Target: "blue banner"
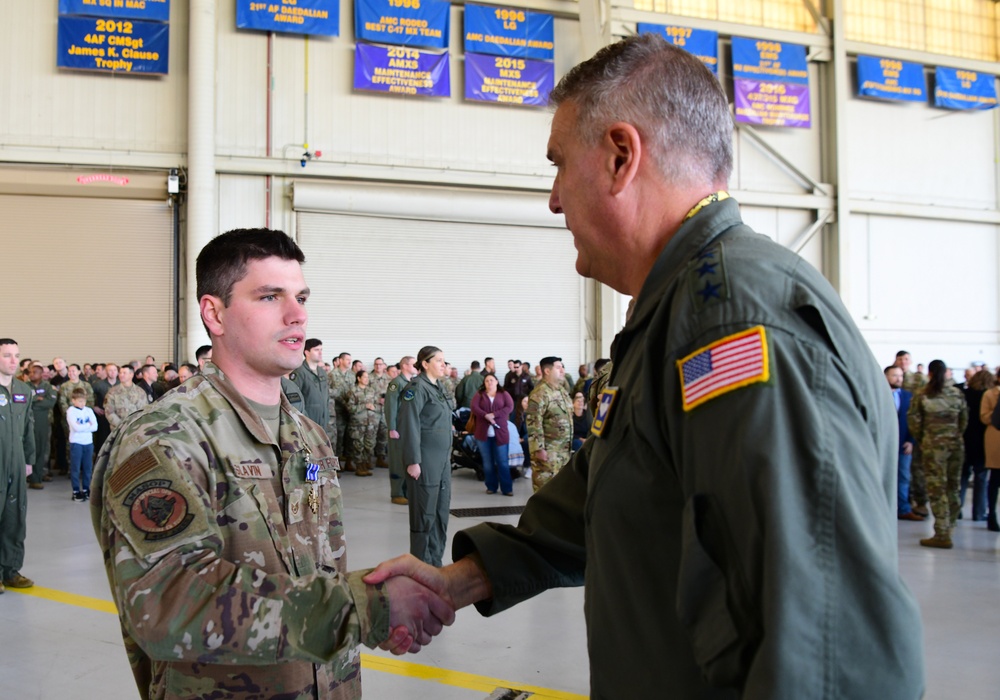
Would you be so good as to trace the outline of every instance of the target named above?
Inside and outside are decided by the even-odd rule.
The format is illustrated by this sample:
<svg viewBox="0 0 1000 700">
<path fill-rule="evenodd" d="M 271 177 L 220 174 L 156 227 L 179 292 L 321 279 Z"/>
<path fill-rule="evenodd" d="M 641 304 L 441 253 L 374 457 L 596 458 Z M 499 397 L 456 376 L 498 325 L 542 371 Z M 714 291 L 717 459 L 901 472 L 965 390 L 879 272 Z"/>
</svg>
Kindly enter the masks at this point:
<svg viewBox="0 0 1000 700">
<path fill-rule="evenodd" d="M 59 15 L 79 15 L 115 18 L 136 19 L 165 22 L 169 21 L 170 7 L 170 0 L 59 0 Z"/>
<path fill-rule="evenodd" d="M 805 46 L 771 41 L 739 37 L 732 37 L 733 78 L 742 78 L 754 80 L 771 80 L 789 83 L 808 84 L 808 70 Z"/>
<path fill-rule="evenodd" d="M 523 58 L 467 53 L 465 57 L 465 98 L 469 100 L 517 105 L 546 106 L 548 102 L 548 96 L 554 84 L 554 63 L 545 61 L 539 61 Z"/>
<path fill-rule="evenodd" d="M 465 4 L 464 13 L 464 47 L 466 52 L 506 56 L 515 56 L 543 60 L 554 60 L 554 32 L 553 17 L 548 14 L 532 12 L 522 9 Z"/>
<path fill-rule="evenodd" d="M 314 35 L 339 36 L 340 5 L 338 0 L 273 0 L 269 2 L 245 0 L 236 0 L 237 20 L 237 28 Z"/>
<path fill-rule="evenodd" d="M 152 74 L 168 74 L 169 24 L 134 20 L 115 20 L 99 18 L 60 16 L 58 20 L 57 66 L 64 68 L 125 73 Z"/>
<path fill-rule="evenodd" d="M 898 60 L 859 55 L 857 61 L 858 95 L 901 101 L 926 101 L 926 82 L 922 65 Z"/>
<path fill-rule="evenodd" d="M 399 95 L 419 95 L 443 97 L 450 97 L 450 68 L 449 53 L 436 54 L 407 47 L 387 47 L 357 43 L 355 56 L 354 89 L 371 90 Z"/>
<path fill-rule="evenodd" d="M 970 109 L 988 109 L 996 107 L 998 103 L 994 75 L 959 69 L 937 67 L 935 75 L 936 81 L 934 99 L 935 106 L 951 109 L 965 110 Z"/>
<path fill-rule="evenodd" d="M 639 22 L 637 28 L 639 34 L 650 33 L 657 34 L 663 37 L 666 41 L 686 50 L 700 59 L 714 74 L 718 75 L 718 32 L 710 30 L 703 30 L 671 25 L 661 25 Z"/>
<path fill-rule="evenodd" d="M 443 49 L 448 47 L 449 35 L 450 3 L 442 0 L 355 0 L 355 33 L 357 39 L 380 43 Z"/>
</svg>

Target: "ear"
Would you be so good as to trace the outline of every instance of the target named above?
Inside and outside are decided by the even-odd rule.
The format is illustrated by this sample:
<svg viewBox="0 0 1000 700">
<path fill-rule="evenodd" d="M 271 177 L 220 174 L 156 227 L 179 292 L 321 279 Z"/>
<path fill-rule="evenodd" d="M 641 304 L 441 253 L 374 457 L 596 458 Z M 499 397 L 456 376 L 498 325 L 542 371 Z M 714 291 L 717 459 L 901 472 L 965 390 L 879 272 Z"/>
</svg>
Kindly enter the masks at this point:
<svg viewBox="0 0 1000 700">
<path fill-rule="evenodd" d="M 201 317 L 211 336 L 220 336 L 224 335 L 223 324 L 223 318 L 225 307 L 220 298 L 207 294 L 202 296 L 199 302 Z"/>
<path fill-rule="evenodd" d="M 612 178 L 612 186 L 611 193 L 615 195 L 620 194 L 630 185 L 637 175 L 642 155 L 642 146 L 640 136 L 637 130 L 633 125 L 623 122 L 616 122 L 606 129 L 604 140 L 608 155 Z"/>
</svg>

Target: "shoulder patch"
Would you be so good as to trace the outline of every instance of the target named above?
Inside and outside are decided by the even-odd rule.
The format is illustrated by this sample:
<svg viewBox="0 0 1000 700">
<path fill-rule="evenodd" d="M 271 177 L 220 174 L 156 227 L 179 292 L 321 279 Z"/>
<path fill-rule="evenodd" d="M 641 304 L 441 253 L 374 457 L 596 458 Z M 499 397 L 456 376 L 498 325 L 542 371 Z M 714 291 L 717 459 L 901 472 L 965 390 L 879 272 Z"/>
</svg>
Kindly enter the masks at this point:
<svg viewBox="0 0 1000 700">
<path fill-rule="evenodd" d="M 406 401 L 411 401 L 415 396 L 415 392 L 411 389 L 407 389 L 402 395 L 402 399 Z"/>
<path fill-rule="evenodd" d="M 388 387 L 388 391 L 397 391 L 398 387 L 396 383 L 390 383 Z"/>
<path fill-rule="evenodd" d="M 703 250 L 689 263 L 688 276 L 688 284 L 696 310 L 700 311 L 710 305 L 720 303 L 730 298 L 724 262 L 722 246 L 717 244 Z"/>
<path fill-rule="evenodd" d="M 607 387 L 601 393 L 596 414 L 592 423 L 591 432 L 598 437 L 602 436 L 606 428 L 611 416 L 611 411 L 618 392 L 618 387 Z"/>
<path fill-rule="evenodd" d="M 112 494 L 116 496 L 120 494 L 122 490 L 141 476 L 157 466 L 158 462 L 156 455 L 151 448 L 148 446 L 136 452 L 114 470 L 107 483 L 111 490 Z"/>
<path fill-rule="evenodd" d="M 178 534 L 187 528 L 194 519 L 194 515 L 189 512 L 188 503 L 185 497 L 178 491 L 170 488 L 171 481 L 164 479 L 153 479 L 140 484 L 130 491 L 122 505 L 129 508 L 130 520 L 137 529 L 145 534 L 145 540 L 163 540 Z"/>
<path fill-rule="evenodd" d="M 763 326 L 756 326 L 751 329 L 727 336 L 695 351 L 676 362 L 680 377 L 682 393 L 682 406 L 684 411 L 689 411 L 699 405 L 725 393 L 756 383 L 769 381 L 769 357 L 765 330 Z"/>
<path fill-rule="evenodd" d="M 289 375 L 289 379 L 293 380 L 293 382 L 296 378 L 296 374 L 295 372 L 291 372 Z"/>
</svg>

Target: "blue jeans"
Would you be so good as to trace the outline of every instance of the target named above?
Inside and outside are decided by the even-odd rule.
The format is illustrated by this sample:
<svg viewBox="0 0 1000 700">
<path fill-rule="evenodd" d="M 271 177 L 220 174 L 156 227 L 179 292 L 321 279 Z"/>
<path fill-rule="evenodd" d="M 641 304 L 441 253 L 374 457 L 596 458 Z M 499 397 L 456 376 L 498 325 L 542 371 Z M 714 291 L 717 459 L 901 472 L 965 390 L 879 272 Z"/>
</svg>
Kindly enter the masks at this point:
<svg viewBox="0 0 1000 700">
<path fill-rule="evenodd" d="M 89 490 L 91 478 L 94 448 L 94 444 L 82 444 L 70 443 L 70 474 L 73 492 L 77 492 Z M 82 481 L 81 478 L 81 469 L 82 471 Z"/>
<path fill-rule="evenodd" d="M 905 454 L 899 453 L 898 458 L 897 515 L 904 515 L 911 512 L 911 508 L 909 496 L 910 488 L 910 467 L 912 459 L 912 454 Z"/>
<path fill-rule="evenodd" d="M 509 447 L 508 443 L 498 444 L 496 437 L 489 437 L 484 441 L 476 440 L 479 446 L 483 464 L 484 479 L 487 490 L 496 492 L 498 485 L 498 477 L 500 489 L 504 494 L 512 493 L 512 481 L 508 461 L 508 453 Z"/>
</svg>

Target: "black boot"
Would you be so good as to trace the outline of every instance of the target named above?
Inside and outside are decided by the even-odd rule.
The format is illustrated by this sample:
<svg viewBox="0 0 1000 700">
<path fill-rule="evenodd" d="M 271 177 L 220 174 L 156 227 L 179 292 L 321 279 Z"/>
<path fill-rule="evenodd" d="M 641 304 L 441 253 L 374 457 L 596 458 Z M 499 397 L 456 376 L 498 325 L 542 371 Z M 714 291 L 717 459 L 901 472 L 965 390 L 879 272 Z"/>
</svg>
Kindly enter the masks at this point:
<svg viewBox="0 0 1000 700">
<path fill-rule="evenodd" d="M 1000 524 L 997 519 L 996 512 L 994 511 L 988 514 L 987 521 L 987 527 L 989 531 L 996 532 L 1000 532 Z"/>
</svg>

